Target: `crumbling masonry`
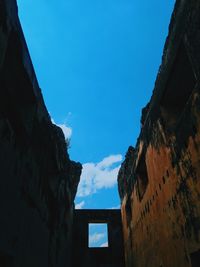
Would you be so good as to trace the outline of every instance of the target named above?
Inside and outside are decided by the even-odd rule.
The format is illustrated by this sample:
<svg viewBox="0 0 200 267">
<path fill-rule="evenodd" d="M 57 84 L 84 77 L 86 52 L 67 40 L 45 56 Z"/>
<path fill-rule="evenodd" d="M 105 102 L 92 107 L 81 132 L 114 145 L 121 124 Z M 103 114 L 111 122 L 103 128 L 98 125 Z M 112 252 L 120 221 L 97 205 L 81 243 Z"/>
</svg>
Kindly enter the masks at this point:
<svg viewBox="0 0 200 267">
<path fill-rule="evenodd" d="M 200 0 L 180 0 L 176 2 L 169 29 L 169 33 L 165 46 L 162 61 L 151 100 L 142 113 L 141 126 L 141 132 L 135 148 L 130 147 L 118 176 L 120 198 L 121 196 L 126 267 L 195 267 L 200 266 Z"/>
<path fill-rule="evenodd" d="M 200 0 L 177 0 L 170 25 L 161 65 L 150 102 L 142 111 L 141 132 L 135 148 L 130 147 L 118 175 L 118 183 L 122 206 L 120 210 L 86 210 L 74 211 L 74 200 L 81 173 L 81 164 L 71 161 L 67 152 L 67 146 L 61 129 L 51 123 L 51 119 L 46 109 L 34 71 L 19 21 L 16 0 L 0 0 L 0 215 L 0 267 L 124 267 L 124 250 L 126 267 L 200 267 L 200 97 Z M 88 224 L 92 222 L 104 222 L 108 224 L 108 248 L 88 248 Z"/>
</svg>

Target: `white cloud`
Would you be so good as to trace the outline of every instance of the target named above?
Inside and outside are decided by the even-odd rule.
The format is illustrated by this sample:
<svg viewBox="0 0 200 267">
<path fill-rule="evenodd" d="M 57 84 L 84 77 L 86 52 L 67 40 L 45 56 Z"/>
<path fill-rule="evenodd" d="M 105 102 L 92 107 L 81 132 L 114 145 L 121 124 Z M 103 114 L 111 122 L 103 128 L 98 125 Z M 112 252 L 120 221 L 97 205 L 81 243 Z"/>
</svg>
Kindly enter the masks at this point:
<svg viewBox="0 0 200 267">
<path fill-rule="evenodd" d="M 120 205 L 116 205 L 118 206 L 111 207 L 111 209 L 120 209 Z"/>
<path fill-rule="evenodd" d="M 101 162 L 97 163 L 87 163 L 83 164 L 83 168 L 80 182 L 79 184 L 77 196 L 82 197 L 90 195 L 95 193 L 99 190 L 105 188 L 112 188 L 117 182 L 117 175 L 120 167 L 120 163 L 122 160 L 122 155 L 118 154 L 119 155 L 111 155 L 103 159 Z"/>
<path fill-rule="evenodd" d="M 82 209 L 85 204 L 85 201 L 81 201 L 83 202 L 78 203 L 75 205 L 75 209 Z"/>
<path fill-rule="evenodd" d="M 97 164 L 98 167 L 103 169 L 104 168 L 110 167 L 111 166 L 115 163 L 117 163 L 121 161 L 122 161 L 122 155 L 118 154 L 119 155 L 111 155 L 108 157 L 104 158 L 101 162 Z"/>
<path fill-rule="evenodd" d="M 61 128 L 64 134 L 65 138 L 65 139 L 69 139 L 72 135 L 72 128 L 69 127 L 64 124 L 57 124 L 57 126 Z"/>
<path fill-rule="evenodd" d="M 108 247 L 108 242 L 104 242 L 106 243 L 101 244 L 100 247 Z"/>
<path fill-rule="evenodd" d="M 72 128 L 66 125 L 66 123 L 61 124 L 57 124 L 53 119 L 51 119 L 52 123 L 56 125 L 61 128 L 65 137 L 65 139 L 70 139 L 72 135 Z"/>
<path fill-rule="evenodd" d="M 95 233 L 89 236 L 89 246 L 94 245 L 105 237 L 105 234 L 103 233 Z"/>
</svg>

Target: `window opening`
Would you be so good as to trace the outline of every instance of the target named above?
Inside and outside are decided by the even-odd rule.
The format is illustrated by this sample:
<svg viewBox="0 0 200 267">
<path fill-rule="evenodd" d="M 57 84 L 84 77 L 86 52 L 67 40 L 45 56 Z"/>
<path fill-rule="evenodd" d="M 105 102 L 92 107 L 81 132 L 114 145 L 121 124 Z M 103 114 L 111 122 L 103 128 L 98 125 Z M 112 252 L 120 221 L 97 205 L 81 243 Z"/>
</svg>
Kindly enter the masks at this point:
<svg viewBox="0 0 200 267">
<path fill-rule="evenodd" d="M 108 247 L 108 227 L 107 223 L 89 223 L 88 228 L 89 226 L 89 229 L 88 234 L 89 232 L 88 239 L 88 247 L 91 248 L 99 248 Z"/>
<path fill-rule="evenodd" d="M 137 184 L 139 199 L 141 201 L 146 191 L 146 190 L 148 183 L 148 177 L 146 163 L 145 158 L 145 154 L 143 153 L 139 161 L 136 171 L 137 180 Z"/>
</svg>

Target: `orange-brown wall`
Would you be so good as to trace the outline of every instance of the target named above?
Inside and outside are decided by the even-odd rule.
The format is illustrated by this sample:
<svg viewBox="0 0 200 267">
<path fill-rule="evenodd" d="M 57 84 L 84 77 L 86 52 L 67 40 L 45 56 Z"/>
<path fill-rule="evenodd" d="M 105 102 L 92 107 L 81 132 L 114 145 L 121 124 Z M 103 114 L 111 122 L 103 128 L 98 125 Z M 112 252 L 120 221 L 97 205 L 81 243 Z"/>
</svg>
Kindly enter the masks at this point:
<svg viewBox="0 0 200 267">
<path fill-rule="evenodd" d="M 192 254 L 200 255 L 200 101 L 199 70 L 200 66 L 199 55 L 199 36 L 196 22 L 200 20 L 199 9 L 200 1 L 177 1 L 168 39 L 165 47 L 164 58 L 152 98 L 146 112 L 146 116 L 143 120 L 143 126 L 134 153 L 128 157 L 122 165 L 118 178 L 122 204 L 122 215 L 124 238 L 126 265 L 128 267 L 194 267 L 198 266 Z M 176 55 L 178 51 L 180 42 L 184 44 L 195 79 L 195 85 L 191 92 L 180 113 L 172 113 L 174 120 L 172 125 L 162 111 L 163 96 L 168 86 L 168 81 L 173 74 Z M 148 183 L 144 195 L 140 198 L 138 188 L 139 180 L 137 170 L 140 160 L 145 161 L 148 179 Z M 175 89 L 180 92 L 179 96 L 182 97 L 182 89 L 178 85 Z M 176 98 L 177 107 L 181 98 Z M 185 31 L 181 30 L 181 25 L 185 25 Z M 165 55 L 171 56 L 171 62 Z"/>
<path fill-rule="evenodd" d="M 157 149 L 149 145 L 146 152 L 146 159 L 149 181 L 147 188 L 142 201 L 139 201 L 137 194 L 137 186 L 134 187 L 130 198 L 131 202 L 132 218 L 131 223 L 127 225 L 126 211 L 125 207 L 127 198 L 124 198 L 122 204 L 122 213 L 127 266 L 143 267 L 144 266 L 182 266 L 191 266 L 189 254 L 200 249 L 199 235 L 200 223 L 200 204 L 199 200 L 200 194 L 200 183 L 199 179 L 200 173 L 199 155 L 200 151 L 200 134 L 198 133 L 194 138 L 190 137 L 188 147 L 183 150 L 177 166 L 172 166 L 172 152 L 170 148 L 164 145 Z M 192 173 L 189 169 L 193 169 Z"/>
</svg>

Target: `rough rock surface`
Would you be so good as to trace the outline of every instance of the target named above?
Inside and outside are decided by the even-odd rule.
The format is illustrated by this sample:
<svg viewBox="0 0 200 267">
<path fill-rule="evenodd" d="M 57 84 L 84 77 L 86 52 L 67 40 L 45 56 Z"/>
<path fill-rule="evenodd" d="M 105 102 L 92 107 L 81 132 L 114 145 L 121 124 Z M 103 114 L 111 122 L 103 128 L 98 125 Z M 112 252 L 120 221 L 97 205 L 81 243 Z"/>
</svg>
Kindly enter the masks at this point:
<svg viewBox="0 0 200 267">
<path fill-rule="evenodd" d="M 71 250 L 71 228 L 73 219 L 74 199 L 81 172 L 81 164 L 70 161 L 67 151 L 66 143 L 61 129 L 53 125 L 46 109 L 30 58 L 18 18 L 16 0 L 0 0 L 0 215 L 0 267 L 14 266 L 27 267 L 42 267 L 69 266 Z"/>
<path fill-rule="evenodd" d="M 165 46 L 161 65 L 150 102 L 143 111 L 141 120 L 142 128 L 135 149 L 129 149 L 125 161 L 122 165 L 118 178 L 121 201 L 126 263 L 127 267 L 162 267 L 198 267 L 200 260 L 200 139 L 200 51 L 200 0 L 177 0 L 169 28 L 169 34 Z"/>
</svg>

